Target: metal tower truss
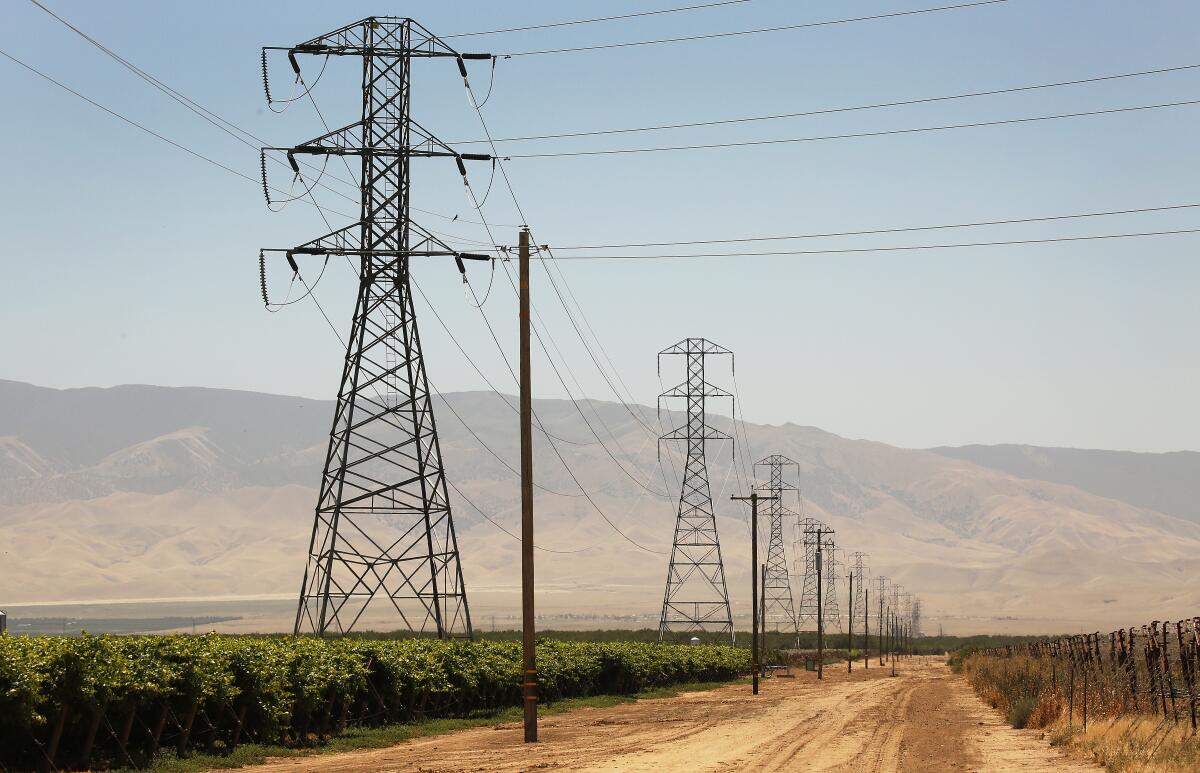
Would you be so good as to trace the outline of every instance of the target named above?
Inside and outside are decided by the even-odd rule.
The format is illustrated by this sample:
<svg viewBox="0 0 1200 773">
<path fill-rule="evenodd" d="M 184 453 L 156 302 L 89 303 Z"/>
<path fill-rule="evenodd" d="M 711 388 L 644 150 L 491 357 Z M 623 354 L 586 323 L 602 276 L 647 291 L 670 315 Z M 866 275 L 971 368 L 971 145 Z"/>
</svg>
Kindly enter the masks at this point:
<svg viewBox="0 0 1200 773">
<path fill-rule="evenodd" d="M 833 530 L 818 519 L 810 516 L 802 516 L 795 527 L 794 552 L 797 556 L 795 563 L 795 572 L 803 577 L 799 609 L 797 613 L 797 624 L 800 630 L 809 630 L 805 627 L 810 624 L 815 631 L 818 615 L 818 586 L 816 558 L 817 534 L 820 533 L 824 563 L 828 566 L 830 553 L 833 546 L 831 537 Z M 825 625 L 829 625 L 829 618 L 825 617 Z M 822 594 L 828 598 L 828 591 Z M 803 561 L 798 557 L 803 554 Z"/>
<path fill-rule="evenodd" d="M 465 78 L 464 59 L 489 59 L 489 55 L 461 55 L 410 18 L 371 17 L 284 50 L 299 79 L 298 54 L 361 57 L 362 67 L 362 120 L 286 150 L 289 162 L 299 175 L 296 155 L 357 156 L 361 204 L 359 221 L 284 252 L 296 271 L 295 256 L 349 256 L 359 271 L 359 290 L 351 324 L 294 627 L 295 633 L 342 634 L 352 630 L 372 604 L 411 631 L 444 636 L 473 634 L 429 385 L 409 286 L 411 257 L 452 257 L 465 275 L 463 260 L 488 257 L 457 252 L 409 220 L 411 157 L 451 157 L 465 178 L 464 160 L 491 160 L 487 155 L 457 153 L 410 118 L 410 73 L 413 58 L 454 58 Z"/>
<path fill-rule="evenodd" d="M 783 519 L 787 518 L 798 519 L 799 514 L 783 505 L 783 493 L 789 491 L 797 491 L 797 487 L 785 482 L 784 468 L 795 467 L 798 476 L 799 467 L 796 462 L 781 455 L 771 455 L 756 463 L 754 468 L 765 467 L 770 471 L 768 483 L 756 488 L 776 498 L 768 501 L 765 515 L 769 518 L 769 534 L 763 593 L 763 622 L 764 630 L 773 625 L 775 631 L 779 631 L 781 624 L 787 630 L 795 633 L 798 641 L 799 630 L 793 601 L 793 597 L 784 545 Z"/>
<path fill-rule="evenodd" d="M 659 453 L 663 442 L 680 441 L 686 443 L 687 456 L 660 621 L 660 640 L 671 630 L 700 630 L 727 633 L 733 641 L 734 631 L 705 457 L 706 441 L 733 439 L 729 435 L 709 425 L 706 418 L 706 401 L 713 397 L 734 399 L 730 393 L 705 381 L 705 358 L 728 354 L 732 369 L 733 353 L 703 338 L 688 338 L 660 352 L 658 358 L 660 376 L 663 355 L 680 355 L 686 357 L 687 376 L 684 382 L 658 396 L 659 412 L 664 399 L 682 399 L 686 402 L 687 423 L 660 437 Z"/>
<path fill-rule="evenodd" d="M 838 550 L 832 538 L 825 543 L 823 551 L 823 569 L 825 573 L 823 589 L 823 618 L 826 626 L 835 625 L 842 631 L 837 594 L 838 582 L 840 578 L 838 574 Z"/>
<path fill-rule="evenodd" d="M 869 616 L 869 611 L 866 607 L 867 593 L 867 571 L 864 560 L 869 555 L 862 552 L 853 552 L 850 557 L 850 569 L 854 578 L 853 598 L 848 599 L 848 614 L 853 624 L 863 620 L 865 616 Z"/>
</svg>

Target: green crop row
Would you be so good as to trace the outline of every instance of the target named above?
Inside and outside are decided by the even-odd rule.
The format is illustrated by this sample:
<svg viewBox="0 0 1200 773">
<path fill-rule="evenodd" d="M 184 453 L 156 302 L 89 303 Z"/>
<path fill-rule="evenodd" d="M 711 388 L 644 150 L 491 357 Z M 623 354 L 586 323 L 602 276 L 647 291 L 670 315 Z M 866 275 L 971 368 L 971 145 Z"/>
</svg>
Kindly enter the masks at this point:
<svg viewBox="0 0 1200 773">
<path fill-rule="evenodd" d="M 164 749 L 183 754 L 195 749 L 218 753 L 248 741 L 298 746 L 317 742 L 351 725 L 376 725 L 437 717 L 462 717 L 520 704 L 520 646 L 516 642 L 229 637 L 215 635 L 131 637 L 127 636 L 31 637 L 0 636 L 0 764 L 6 770 L 143 765 Z M 628 694 L 649 688 L 687 682 L 727 680 L 749 669 L 749 651 L 732 647 L 542 641 L 538 643 L 539 696 L 542 701 L 599 694 Z"/>
</svg>

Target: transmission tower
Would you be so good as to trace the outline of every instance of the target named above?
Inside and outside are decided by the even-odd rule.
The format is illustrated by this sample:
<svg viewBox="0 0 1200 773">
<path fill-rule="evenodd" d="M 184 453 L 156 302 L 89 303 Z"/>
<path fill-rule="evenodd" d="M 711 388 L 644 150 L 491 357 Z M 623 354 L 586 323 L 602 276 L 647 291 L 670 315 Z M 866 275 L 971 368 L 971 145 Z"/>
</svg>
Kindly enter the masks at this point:
<svg viewBox="0 0 1200 773">
<path fill-rule="evenodd" d="M 686 401 L 687 423 L 660 437 L 660 444 L 665 441 L 686 442 L 687 456 L 660 621 L 660 642 L 670 630 L 723 632 L 735 637 L 705 457 L 706 441 L 732 439 L 729 435 L 710 426 L 706 418 L 706 399 L 714 397 L 733 399 L 731 394 L 707 382 L 705 378 L 705 359 L 710 356 L 729 355 L 732 369 L 733 353 L 703 338 L 688 338 L 660 352 L 658 357 L 659 373 L 664 355 L 686 356 L 686 381 L 659 396 L 659 410 L 664 399 L 682 399 Z"/>
<path fill-rule="evenodd" d="M 766 514 L 769 518 L 769 536 L 763 592 L 764 630 L 771 624 L 778 633 L 781 624 L 796 634 L 797 648 L 799 645 L 799 628 L 794 607 L 783 536 L 783 517 L 798 518 L 798 514 L 784 506 L 783 501 L 783 492 L 797 490 L 796 486 L 784 482 L 784 467 L 795 467 L 798 475 L 798 464 L 789 458 L 779 455 L 772 455 L 756 463 L 755 468 L 762 466 L 769 468 L 769 483 L 757 488 L 776 498 L 769 500 Z"/>
<path fill-rule="evenodd" d="M 794 543 L 795 563 L 795 573 L 803 577 L 799 607 L 797 614 L 797 623 L 800 630 L 806 630 L 806 624 L 816 625 L 818 605 L 817 590 L 816 544 L 813 536 L 819 528 L 824 535 L 834 533 L 818 519 L 810 516 L 802 516 L 795 527 L 796 539 Z"/>
<path fill-rule="evenodd" d="M 830 539 L 825 543 L 824 552 L 824 569 L 825 575 L 823 593 L 823 615 L 826 626 L 837 625 L 839 632 L 842 630 L 836 589 L 839 578 L 837 569 L 838 565 L 837 550 L 834 540 Z"/>
<path fill-rule="evenodd" d="M 471 621 L 430 392 L 410 289 L 411 257 L 452 257 L 466 277 L 462 258 L 484 258 L 455 251 L 410 220 L 410 157 L 441 157 L 454 160 L 465 179 L 465 160 L 491 160 L 479 154 L 460 154 L 424 130 L 410 115 L 410 67 L 416 58 L 452 58 L 466 78 L 464 59 L 487 59 L 490 55 L 458 53 L 415 21 L 396 17 L 371 17 L 285 49 L 300 84 L 299 54 L 362 58 L 362 113 L 359 121 L 286 150 L 288 161 L 299 176 L 296 155 L 359 157 L 360 220 L 285 252 L 295 272 L 297 256 L 346 256 L 356 262 L 359 282 L 294 627 L 295 633 L 342 634 L 352 630 L 371 604 L 380 605 L 412 632 L 472 635 Z M 266 86 L 266 48 L 262 67 Z"/>
<path fill-rule="evenodd" d="M 851 616 L 853 623 L 863 619 L 864 611 L 869 612 L 866 608 L 867 574 L 864 559 L 868 555 L 862 552 L 853 552 L 851 556 L 850 566 L 854 579 L 854 589 L 853 598 L 847 600 L 850 607 L 847 614 Z"/>
<path fill-rule="evenodd" d="M 795 553 L 803 555 L 803 580 L 799 611 L 797 615 L 798 628 L 805 630 L 806 623 L 811 623 L 815 631 L 818 618 L 818 606 L 821 602 L 818 597 L 818 570 L 816 556 L 819 537 L 822 549 L 824 566 L 828 566 L 831 561 L 833 530 L 818 519 L 808 516 L 801 518 L 796 527 L 798 539 L 794 546 Z M 822 589 L 825 603 L 820 606 L 824 609 L 828 610 L 828 589 Z M 824 622 L 827 627 L 830 619 L 826 616 Z M 795 562 L 799 565 L 801 559 L 797 558 Z M 797 565 L 797 574 L 802 570 Z"/>
<path fill-rule="evenodd" d="M 913 602 L 911 617 L 912 627 L 912 633 L 914 638 L 918 638 L 922 637 L 921 628 L 921 602 L 918 596 Z"/>
</svg>

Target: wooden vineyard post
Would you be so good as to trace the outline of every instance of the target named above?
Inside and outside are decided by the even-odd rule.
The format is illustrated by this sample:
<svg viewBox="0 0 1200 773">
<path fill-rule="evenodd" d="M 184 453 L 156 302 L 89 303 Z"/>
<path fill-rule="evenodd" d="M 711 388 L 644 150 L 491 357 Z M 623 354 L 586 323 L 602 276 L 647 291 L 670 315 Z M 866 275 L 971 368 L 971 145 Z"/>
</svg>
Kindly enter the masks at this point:
<svg viewBox="0 0 1200 773">
<path fill-rule="evenodd" d="M 68 714 L 68 707 L 64 704 L 58 720 L 52 732 L 48 749 L 46 755 L 47 769 L 55 768 L 54 760 L 56 759 L 58 750 L 64 730 Z"/>
<path fill-rule="evenodd" d="M 1161 637 L 1162 646 L 1161 649 L 1161 654 L 1164 677 L 1164 689 L 1170 696 L 1171 710 L 1173 721 L 1178 723 L 1178 713 L 1175 693 L 1169 658 L 1169 640 L 1167 630 L 1168 626 L 1168 622 L 1164 621 L 1162 626 Z M 1165 702 L 1164 704 L 1164 715 L 1165 713 Z"/>
</svg>

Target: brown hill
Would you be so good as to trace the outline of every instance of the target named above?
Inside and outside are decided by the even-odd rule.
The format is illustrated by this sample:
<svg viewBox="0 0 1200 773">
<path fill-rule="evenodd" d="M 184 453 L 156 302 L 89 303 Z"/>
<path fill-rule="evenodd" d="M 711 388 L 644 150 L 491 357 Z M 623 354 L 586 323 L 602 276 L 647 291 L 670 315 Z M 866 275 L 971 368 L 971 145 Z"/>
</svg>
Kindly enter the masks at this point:
<svg viewBox="0 0 1200 773">
<path fill-rule="evenodd" d="M 144 598 L 285 597 L 298 587 L 331 405 L 317 401 L 217 390 L 122 387 L 105 390 L 50 390 L 0 381 L 0 603 Z M 1185 562 L 1200 550 L 1200 525 L 1063 484 L 1022 478 L 945 455 L 841 438 L 813 427 L 747 425 L 748 444 L 758 456 L 779 452 L 800 462 L 805 511 L 833 525 L 839 545 L 869 553 L 872 568 L 923 596 L 928 626 L 944 625 L 947 631 L 1096 629 L 1195 612 L 1200 599 Z M 537 442 L 537 542 L 547 550 L 538 553 L 539 607 L 546 614 L 657 619 L 667 556 L 650 551 L 668 551 L 678 486 L 669 453 L 656 465 L 656 443 L 630 411 L 618 404 L 590 402 L 580 406 L 611 451 L 599 445 L 570 401 L 534 402 L 561 453 L 622 536 L 583 498 L 544 437 Z M 453 494 L 468 586 L 478 621 L 488 614 L 506 615 L 517 609 L 518 543 L 473 510 L 478 507 L 513 533 L 517 528 L 515 413 L 494 393 L 457 393 L 437 408 L 448 472 L 470 503 Z M 730 465 L 730 448 L 713 445 L 710 472 L 735 614 L 749 613 L 748 520 L 728 495 L 745 489 L 743 469 Z M 284 628 L 289 623 L 284 609 L 265 626 Z M 653 411 L 634 407 L 647 423 Z"/>
</svg>

